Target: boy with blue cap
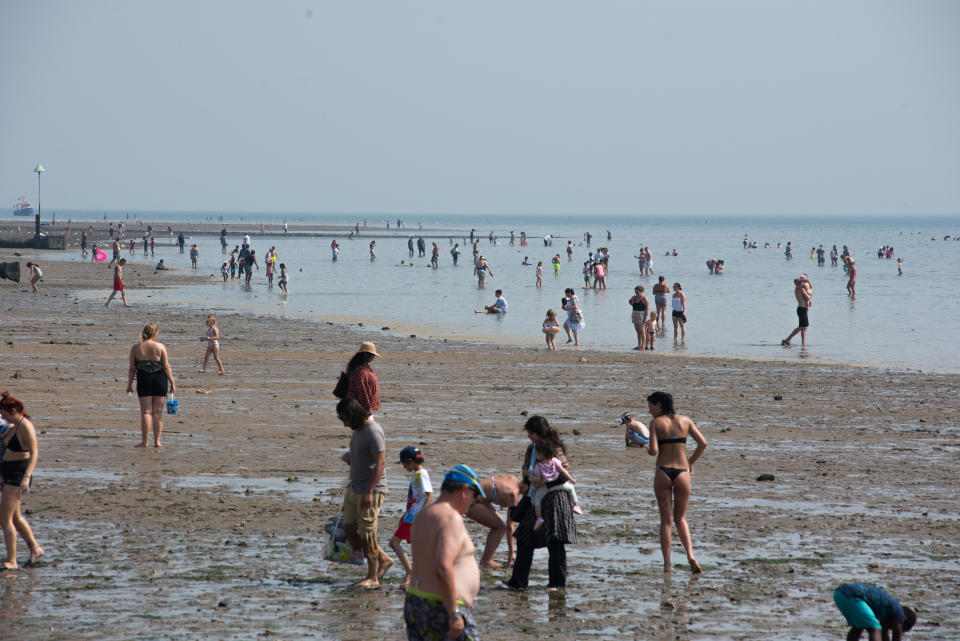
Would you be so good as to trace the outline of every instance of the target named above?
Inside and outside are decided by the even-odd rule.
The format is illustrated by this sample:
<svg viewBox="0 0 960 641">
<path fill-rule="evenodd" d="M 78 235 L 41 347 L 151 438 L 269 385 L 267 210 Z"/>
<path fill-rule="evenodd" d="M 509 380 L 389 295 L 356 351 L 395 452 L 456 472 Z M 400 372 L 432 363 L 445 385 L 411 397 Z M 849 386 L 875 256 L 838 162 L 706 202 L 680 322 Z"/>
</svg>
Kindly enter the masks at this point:
<svg viewBox="0 0 960 641">
<path fill-rule="evenodd" d="M 479 567 L 474 556 L 475 548 L 464 524 L 463 516 L 478 497 L 485 497 L 478 475 L 468 466 L 459 464 L 444 475 L 438 499 L 420 511 L 411 527 L 411 545 L 413 560 L 413 574 L 404 605 L 404 617 L 408 641 L 424 641 L 444 638 L 462 641 L 474 641 L 478 640 L 476 624 L 468 607 L 475 601 L 479 589 L 480 577 Z"/>
</svg>

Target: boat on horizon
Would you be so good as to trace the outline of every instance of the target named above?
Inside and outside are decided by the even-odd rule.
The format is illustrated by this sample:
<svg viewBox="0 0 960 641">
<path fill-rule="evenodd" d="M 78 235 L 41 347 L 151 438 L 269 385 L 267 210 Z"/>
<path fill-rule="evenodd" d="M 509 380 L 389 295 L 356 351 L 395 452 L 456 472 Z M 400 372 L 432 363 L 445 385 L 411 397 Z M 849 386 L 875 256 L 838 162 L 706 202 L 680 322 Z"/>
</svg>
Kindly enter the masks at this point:
<svg viewBox="0 0 960 641">
<path fill-rule="evenodd" d="M 13 212 L 15 216 L 29 216 L 34 214 L 35 212 L 30 202 L 21 194 L 18 198 L 16 203 L 13 207 Z"/>
</svg>

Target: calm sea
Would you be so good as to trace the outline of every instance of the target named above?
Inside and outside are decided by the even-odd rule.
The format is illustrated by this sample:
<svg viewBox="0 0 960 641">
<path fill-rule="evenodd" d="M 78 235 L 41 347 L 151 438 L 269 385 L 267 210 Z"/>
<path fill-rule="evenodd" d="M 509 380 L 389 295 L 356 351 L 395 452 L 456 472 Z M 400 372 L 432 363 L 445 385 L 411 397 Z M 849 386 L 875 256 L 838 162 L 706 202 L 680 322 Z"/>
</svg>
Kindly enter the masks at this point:
<svg viewBox="0 0 960 641">
<path fill-rule="evenodd" d="M 587 321 L 580 340 L 585 347 L 627 351 L 637 344 L 628 301 L 636 284 L 643 284 L 650 299 L 656 276 L 641 276 L 634 256 L 642 245 L 651 247 L 655 273 L 681 284 L 687 297 L 687 339 L 684 347 L 674 347 L 670 325 L 667 338 L 656 341 L 658 351 L 768 359 L 806 359 L 960 372 L 960 301 L 955 283 L 960 267 L 960 217 L 899 218 L 733 217 L 676 218 L 605 216 L 401 216 L 407 228 L 397 231 L 395 215 L 388 231 L 380 217 L 367 215 L 367 229 L 352 241 L 341 234 L 339 261 L 331 261 L 330 238 L 298 234 L 298 224 L 362 224 L 363 216 L 254 214 L 223 214 L 223 221 L 231 226 L 230 247 L 240 243 L 241 223 L 247 223 L 260 258 L 274 244 L 291 275 L 289 296 L 267 287 L 262 268 L 249 291 L 236 281 L 154 294 L 153 300 L 178 303 L 205 310 L 252 310 L 259 314 L 359 322 L 396 332 L 542 345 L 541 323 L 548 308 L 559 310 L 565 287 L 575 287 Z M 807 349 L 780 347 L 780 342 L 797 324 L 792 279 L 807 272 L 814 292 Z M 592 247 L 609 246 L 611 257 L 607 290 L 584 289 L 581 270 L 588 253 L 583 233 L 593 233 Z M 809 251 L 820 244 L 827 250 L 847 244 L 858 266 L 857 300 L 849 299 L 842 267 L 818 266 Z M 473 227 L 481 237 L 480 249 L 494 272 L 481 290 L 472 272 L 470 242 L 463 242 Z M 217 275 L 223 259 L 217 238 L 203 236 L 190 240 L 199 244 L 201 272 Z M 496 288 L 502 288 L 510 310 L 503 318 L 472 313 L 493 301 Z M 414 268 L 398 266 L 408 260 L 407 237 L 418 236 L 421 223 L 428 256 L 413 258 Z M 147 220 L 211 222 L 211 214 L 140 213 Z M 189 257 L 164 246 L 160 252 L 174 268 L 189 268 Z M 544 288 L 536 289 L 534 267 L 520 265 L 526 255 L 533 265 L 544 260 Z M 712 257 L 726 261 L 724 275 L 709 275 L 705 262 Z M 440 269 L 427 268 L 432 241 L 440 244 Z M 452 266 L 450 236 L 464 249 L 459 266 Z M 877 248 L 892 244 L 895 259 L 878 259 Z M 560 276 L 554 276 L 550 260 L 555 252 L 561 255 Z M 741 244 L 745 234 L 761 248 L 745 250 Z M 376 239 L 376 262 L 369 261 L 369 240 Z M 792 242 L 794 259 L 788 262 L 781 247 Z M 574 261 L 567 261 L 567 240 L 574 243 Z M 291 233 L 279 233 L 278 224 L 287 218 Z M 526 231 L 530 244 L 520 247 L 519 232 Z M 553 247 L 543 247 L 543 235 L 553 235 Z M 74 220 L 100 218 L 74 211 Z M 903 258 L 904 275 L 897 275 L 897 258 Z M 509 246 L 510 230 L 517 234 L 517 245 Z M 496 245 L 488 241 L 491 230 L 499 238 Z M 267 224 L 267 234 L 259 235 L 260 223 Z M 75 252 L 63 258 L 79 260 Z"/>
</svg>

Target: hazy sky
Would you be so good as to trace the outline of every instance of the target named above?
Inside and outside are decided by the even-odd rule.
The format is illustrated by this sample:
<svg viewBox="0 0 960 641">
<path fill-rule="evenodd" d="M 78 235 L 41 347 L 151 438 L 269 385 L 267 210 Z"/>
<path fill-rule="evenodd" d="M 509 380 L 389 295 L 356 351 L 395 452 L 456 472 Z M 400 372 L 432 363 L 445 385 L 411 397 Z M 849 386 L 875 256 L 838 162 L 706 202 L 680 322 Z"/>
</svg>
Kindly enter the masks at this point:
<svg viewBox="0 0 960 641">
<path fill-rule="evenodd" d="M 20 192 L 36 199 L 35 163 L 43 162 L 43 209 L 436 213 L 771 214 L 960 213 L 960 3 L 954 0 L 618 2 L 260 1 L 4 0 L 0 4 L 0 202 L 8 208 Z"/>
</svg>

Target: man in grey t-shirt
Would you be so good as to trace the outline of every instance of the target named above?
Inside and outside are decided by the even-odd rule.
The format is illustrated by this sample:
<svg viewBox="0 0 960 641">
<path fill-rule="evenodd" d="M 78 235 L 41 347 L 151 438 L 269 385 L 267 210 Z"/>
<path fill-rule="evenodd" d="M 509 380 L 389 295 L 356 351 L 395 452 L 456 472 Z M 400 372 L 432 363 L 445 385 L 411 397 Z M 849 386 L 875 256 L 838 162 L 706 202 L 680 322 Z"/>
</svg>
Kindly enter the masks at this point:
<svg viewBox="0 0 960 641">
<path fill-rule="evenodd" d="M 342 525 L 353 550 L 362 550 L 367 562 L 367 576 L 355 585 L 366 588 L 377 588 L 380 580 L 394 562 L 380 549 L 377 540 L 378 515 L 386 490 L 384 475 L 385 469 L 385 441 L 382 427 L 374 421 L 367 409 L 355 399 L 344 399 L 337 404 L 337 414 L 342 423 L 352 430 L 350 450 L 341 457 L 350 467 L 350 484 L 345 493 L 342 511 Z"/>
</svg>

